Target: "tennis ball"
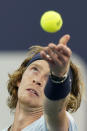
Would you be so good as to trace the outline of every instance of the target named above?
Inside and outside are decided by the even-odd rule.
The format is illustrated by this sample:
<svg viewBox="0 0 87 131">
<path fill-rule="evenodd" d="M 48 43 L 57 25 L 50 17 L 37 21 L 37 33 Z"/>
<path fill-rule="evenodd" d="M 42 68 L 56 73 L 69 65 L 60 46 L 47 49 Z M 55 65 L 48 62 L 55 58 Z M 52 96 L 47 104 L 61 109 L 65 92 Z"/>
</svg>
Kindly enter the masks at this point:
<svg viewBox="0 0 87 131">
<path fill-rule="evenodd" d="M 42 15 L 40 20 L 40 24 L 43 30 L 50 33 L 54 33 L 60 30 L 62 26 L 63 22 L 61 15 L 57 12 L 55 11 L 48 11 L 46 12 Z"/>
</svg>

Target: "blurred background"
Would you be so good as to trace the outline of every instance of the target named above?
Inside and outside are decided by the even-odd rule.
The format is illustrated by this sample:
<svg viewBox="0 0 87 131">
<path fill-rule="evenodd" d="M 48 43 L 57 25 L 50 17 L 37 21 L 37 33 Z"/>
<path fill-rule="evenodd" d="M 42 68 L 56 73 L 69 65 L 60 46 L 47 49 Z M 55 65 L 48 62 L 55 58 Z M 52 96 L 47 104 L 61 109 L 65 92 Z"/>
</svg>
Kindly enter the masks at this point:
<svg viewBox="0 0 87 131">
<path fill-rule="evenodd" d="M 61 36 L 65 34 L 70 34 L 71 38 L 68 44 L 72 51 L 73 52 L 72 57 L 73 61 L 79 66 L 82 72 L 83 78 L 85 83 L 85 85 L 87 80 L 86 76 L 87 72 L 87 35 L 87 27 L 86 22 L 87 24 L 87 19 L 86 15 L 87 9 L 86 4 L 87 6 L 87 1 L 85 0 L 78 0 L 74 1 L 66 0 L 67 1 L 61 0 L 41 0 L 36 1 L 34 0 L 25 0 L 27 1 L 21 0 L 0 0 L 0 130 L 3 128 L 7 127 L 12 123 L 14 114 L 13 116 L 6 104 L 6 101 L 8 96 L 7 87 L 8 73 L 12 73 L 21 63 L 22 61 L 26 56 L 27 51 L 30 46 L 33 45 L 41 45 L 46 46 L 49 42 L 53 42 L 56 44 Z M 63 25 L 61 29 L 61 30 L 56 33 L 51 34 L 43 31 L 40 26 L 40 18 L 43 13 L 49 10 L 53 10 L 58 11 L 61 15 L 63 19 Z M 87 127 L 86 121 L 87 119 L 87 98 L 85 97 L 78 111 L 75 113 L 73 115 L 80 131 L 86 131 Z"/>
</svg>

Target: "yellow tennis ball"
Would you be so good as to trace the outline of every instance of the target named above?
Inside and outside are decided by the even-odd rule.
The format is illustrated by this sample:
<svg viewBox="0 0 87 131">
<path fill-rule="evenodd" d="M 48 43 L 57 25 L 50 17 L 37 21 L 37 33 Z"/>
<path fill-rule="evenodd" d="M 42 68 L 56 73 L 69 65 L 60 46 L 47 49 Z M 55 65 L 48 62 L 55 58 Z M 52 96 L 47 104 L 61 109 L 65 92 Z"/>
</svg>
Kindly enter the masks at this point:
<svg viewBox="0 0 87 131">
<path fill-rule="evenodd" d="M 40 20 L 40 24 L 43 30 L 50 33 L 54 33 L 60 30 L 62 26 L 63 22 L 61 15 L 57 12 L 55 11 L 48 11 L 46 12 L 42 15 Z"/>
</svg>

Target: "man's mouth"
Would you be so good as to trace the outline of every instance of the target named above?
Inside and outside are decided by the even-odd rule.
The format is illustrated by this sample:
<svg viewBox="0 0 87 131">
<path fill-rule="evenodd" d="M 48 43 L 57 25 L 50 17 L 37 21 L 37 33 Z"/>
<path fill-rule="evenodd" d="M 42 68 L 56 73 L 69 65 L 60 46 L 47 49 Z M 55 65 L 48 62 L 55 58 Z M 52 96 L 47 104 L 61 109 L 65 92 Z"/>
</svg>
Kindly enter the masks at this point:
<svg viewBox="0 0 87 131">
<path fill-rule="evenodd" d="M 37 96 L 39 96 L 38 92 L 34 89 L 29 88 L 27 89 L 26 90 L 33 94 Z"/>
</svg>

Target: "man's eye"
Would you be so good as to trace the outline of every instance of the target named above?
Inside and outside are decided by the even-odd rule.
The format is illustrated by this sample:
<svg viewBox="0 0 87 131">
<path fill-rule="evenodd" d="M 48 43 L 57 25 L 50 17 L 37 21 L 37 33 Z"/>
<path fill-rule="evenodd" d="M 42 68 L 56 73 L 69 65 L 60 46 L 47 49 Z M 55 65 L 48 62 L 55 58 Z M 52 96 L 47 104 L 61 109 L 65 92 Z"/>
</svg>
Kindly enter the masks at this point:
<svg viewBox="0 0 87 131">
<path fill-rule="evenodd" d="M 31 68 L 35 71 L 37 71 L 39 70 L 35 67 L 33 67 Z"/>
</svg>

